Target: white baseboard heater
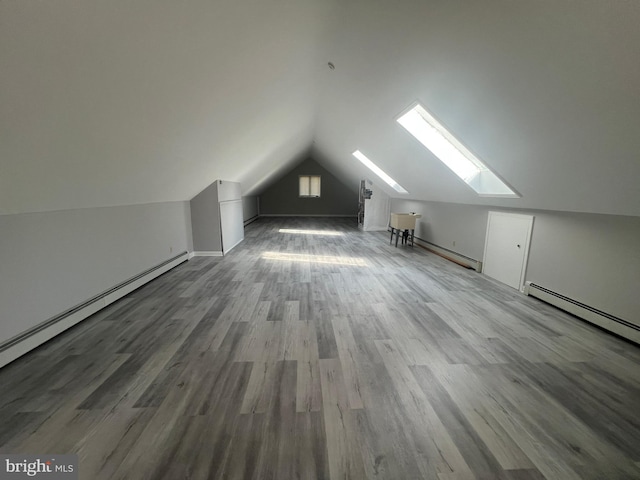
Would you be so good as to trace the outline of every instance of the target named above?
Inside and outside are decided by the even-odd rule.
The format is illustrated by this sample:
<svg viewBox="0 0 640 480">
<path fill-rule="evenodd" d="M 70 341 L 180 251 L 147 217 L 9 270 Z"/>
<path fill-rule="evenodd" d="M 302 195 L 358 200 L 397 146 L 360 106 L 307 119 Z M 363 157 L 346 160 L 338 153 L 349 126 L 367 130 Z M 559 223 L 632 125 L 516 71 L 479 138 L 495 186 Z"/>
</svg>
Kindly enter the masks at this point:
<svg viewBox="0 0 640 480">
<path fill-rule="evenodd" d="M 188 260 L 189 255 L 186 251 L 127 280 L 118 284 L 110 289 L 89 299 L 82 303 L 51 318 L 0 344 L 0 368 L 23 355 L 107 306 L 171 269 Z"/>
<path fill-rule="evenodd" d="M 300 214 L 296 213 L 286 214 L 276 214 L 260 213 L 258 217 L 301 217 L 336 218 L 357 218 L 357 215 L 353 214 Z"/>
<path fill-rule="evenodd" d="M 416 244 L 444 258 L 467 268 L 472 269 L 478 272 L 482 272 L 482 262 L 454 251 L 427 241 L 418 237 L 414 238 Z"/>
<path fill-rule="evenodd" d="M 640 345 L 640 326 L 634 324 L 630 322 L 594 308 L 528 281 L 525 285 L 524 293 L 535 297 L 598 326 L 636 343 Z"/>
<path fill-rule="evenodd" d="M 249 218 L 245 220 L 243 220 L 243 224 L 245 227 L 250 224 L 259 219 L 260 216 L 259 215 L 255 215 L 255 216 Z"/>
</svg>

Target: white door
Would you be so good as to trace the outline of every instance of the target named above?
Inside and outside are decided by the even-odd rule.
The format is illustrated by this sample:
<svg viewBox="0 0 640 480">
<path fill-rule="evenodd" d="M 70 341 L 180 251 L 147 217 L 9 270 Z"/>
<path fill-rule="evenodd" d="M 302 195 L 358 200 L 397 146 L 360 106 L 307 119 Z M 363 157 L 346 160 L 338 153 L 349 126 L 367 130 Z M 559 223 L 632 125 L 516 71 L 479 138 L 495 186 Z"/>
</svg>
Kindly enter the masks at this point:
<svg viewBox="0 0 640 480">
<path fill-rule="evenodd" d="M 483 273 L 518 290 L 523 288 L 526 267 L 533 224 L 533 216 L 496 212 L 489 212 L 483 263 Z"/>
<path fill-rule="evenodd" d="M 241 242 L 244 238 L 244 228 L 242 204 L 242 200 L 231 200 L 219 202 L 220 216 L 222 247 L 223 254 L 227 254 L 230 250 Z"/>
</svg>

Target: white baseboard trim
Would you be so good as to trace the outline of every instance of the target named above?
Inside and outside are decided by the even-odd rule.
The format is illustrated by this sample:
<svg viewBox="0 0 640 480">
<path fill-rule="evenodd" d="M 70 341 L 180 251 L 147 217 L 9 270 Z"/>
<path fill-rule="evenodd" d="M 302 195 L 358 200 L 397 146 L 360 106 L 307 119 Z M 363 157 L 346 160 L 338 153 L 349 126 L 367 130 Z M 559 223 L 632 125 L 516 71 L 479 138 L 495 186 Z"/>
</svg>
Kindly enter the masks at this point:
<svg viewBox="0 0 640 480">
<path fill-rule="evenodd" d="M 0 368 L 8 364 L 73 326 L 105 307 L 104 299 L 100 299 L 84 308 L 80 311 L 70 314 L 54 324 L 25 338 L 22 340 L 0 351 Z"/>
<path fill-rule="evenodd" d="M 260 217 L 321 217 L 344 218 L 357 218 L 357 214 L 349 215 L 345 215 L 323 214 L 262 214 L 261 212 Z"/>
<path fill-rule="evenodd" d="M 223 252 L 223 256 L 224 255 L 228 254 L 231 250 L 241 243 L 244 239 L 244 237 L 241 239 L 233 245 L 227 249 L 227 250 Z"/>
<path fill-rule="evenodd" d="M 414 239 L 415 244 L 440 256 L 460 265 L 474 270 L 478 272 L 482 272 L 482 262 L 437 245 L 427 241 L 416 236 Z"/>
<path fill-rule="evenodd" d="M 627 339 L 637 344 L 640 344 L 640 326 L 614 316 L 599 310 L 528 281 L 525 282 L 524 293 L 537 298 L 545 302 L 591 323 Z"/>
<path fill-rule="evenodd" d="M 79 305 L 51 318 L 13 338 L 0 344 L 0 368 L 32 350 L 126 295 L 185 261 L 189 259 L 189 254 L 185 252 L 119 284 Z"/>
<path fill-rule="evenodd" d="M 207 257 L 205 256 L 219 257 L 223 256 L 223 252 L 221 251 L 195 251 L 193 252 L 192 253 L 192 257 L 195 256 L 200 256 Z"/>
</svg>

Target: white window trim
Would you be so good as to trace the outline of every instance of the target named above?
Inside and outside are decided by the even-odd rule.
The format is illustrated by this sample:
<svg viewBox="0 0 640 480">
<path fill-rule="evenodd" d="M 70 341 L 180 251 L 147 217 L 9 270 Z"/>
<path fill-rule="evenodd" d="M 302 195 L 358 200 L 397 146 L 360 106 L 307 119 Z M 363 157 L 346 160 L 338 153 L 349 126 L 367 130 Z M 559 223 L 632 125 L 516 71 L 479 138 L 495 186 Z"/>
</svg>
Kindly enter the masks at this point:
<svg viewBox="0 0 640 480">
<path fill-rule="evenodd" d="M 299 190 L 299 198 L 321 198 L 321 175 L 299 175 L 299 180 L 298 184 Z M 306 179 L 308 181 L 308 185 L 306 186 L 306 190 L 309 194 L 303 194 L 302 183 L 304 180 L 302 179 Z M 313 179 L 317 179 L 317 194 L 315 194 L 314 185 Z"/>
</svg>

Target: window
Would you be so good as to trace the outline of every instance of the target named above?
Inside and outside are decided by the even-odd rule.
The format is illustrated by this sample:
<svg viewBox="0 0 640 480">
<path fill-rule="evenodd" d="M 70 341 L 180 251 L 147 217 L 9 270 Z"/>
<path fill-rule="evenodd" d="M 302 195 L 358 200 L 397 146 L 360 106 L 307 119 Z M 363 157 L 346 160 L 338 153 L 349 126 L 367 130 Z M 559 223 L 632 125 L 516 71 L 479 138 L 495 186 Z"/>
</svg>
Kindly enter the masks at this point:
<svg viewBox="0 0 640 480">
<path fill-rule="evenodd" d="M 520 198 L 518 194 L 508 186 L 491 170 L 456 139 L 453 135 L 419 104 L 397 119 L 400 124 L 480 196 Z"/>
<path fill-rule="evenodd" d="M 315 198 L 319 198 L 321 191 L 321 176 L 311 176 L 308 175 L 304 176 L 299 176 L 299 197 Z"/>
<path fill-rule="evenodd" d="M 367 157 L 358 150 L 352 153 L 356 158 L 371 170 L 383 180 L 390 186 L 399 193 L 407 194 L 410 193 L 401 186 L 381 169 L 376 165 Z"/>
</svg>

